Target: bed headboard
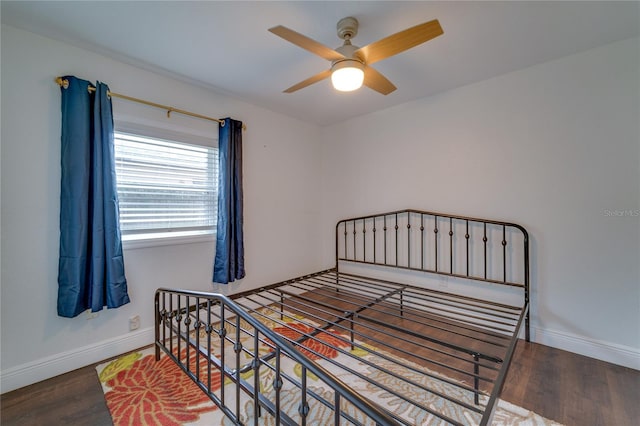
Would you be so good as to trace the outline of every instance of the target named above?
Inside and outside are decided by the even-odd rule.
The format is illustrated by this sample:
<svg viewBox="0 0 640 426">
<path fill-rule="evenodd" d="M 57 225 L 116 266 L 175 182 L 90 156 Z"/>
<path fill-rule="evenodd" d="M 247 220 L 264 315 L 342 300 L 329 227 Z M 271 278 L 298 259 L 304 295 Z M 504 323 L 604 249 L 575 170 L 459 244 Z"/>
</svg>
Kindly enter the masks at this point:
<svg viewBox="0 0 640 426">
<path fill-rule="evenodd" d="M 529 251 L 527 231 L 520 225 L 499 221 L 408 209 L 341 220 L 336 224 L 336 270 L 339 271 L 340 262 L 350 262 L 425 272 L 523 288 L 525 292 L 525 303 L 529 298 Z"/>
</svg>

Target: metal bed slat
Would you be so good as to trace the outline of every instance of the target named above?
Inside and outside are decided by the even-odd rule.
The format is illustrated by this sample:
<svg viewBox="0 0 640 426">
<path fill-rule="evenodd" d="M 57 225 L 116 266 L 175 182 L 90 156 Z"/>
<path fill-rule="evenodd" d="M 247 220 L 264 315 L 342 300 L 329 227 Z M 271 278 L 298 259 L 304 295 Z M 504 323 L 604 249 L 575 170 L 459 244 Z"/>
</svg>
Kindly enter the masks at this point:
<svg viewBox="0 0 640 426">
<path fill-rule="evenodd" d="M 427 319 L 431 322 L 436 322 L 453 327 L 490 336 L 502 340 L 508 340 L 507 336 L 503 334 L 494 333 L 485 329 L 481 330 L 471 327 L 471 325 L 467 326 L 463 324 L 472 324 L 459 318 L 455 318 L 448 322 L 446 315 L 441 318 L 431 316 L 429 317 L 419 315 L 421 314 L 414 313 L 414 315 L 421 316 L 422 318 Z M 510 333 L 513 329 L 490 326 L 485 325 L 485 328 L 495 330 L 501 331 L 504 333 Z M 511 324 L 493 320 L 487 317 L 479 317 L 488 322 L 499 323 L 508 326 Z M 384 307 L 392 307 L 392 302 L 382 301 L 377 305 Z M 394 314 L 371 307 L 370 309 L 375 312 L 385 313 L 391 316 L 399 316 Z M 419 307 L 427 308 L 428 305 L 413 302 Z M 444 329 L 440 327 L 436 327 L 430 324 L 424 323 L 424 326 Z M 358 297 L 357 293 L 347 294 L 353 298 Z M 315 291 L 322 292 L 322 288 L 316 287 Z M 308 281 L 302 281 L 299 283 L 303 284 L 308 283 Z M 301 288 L 303 287 L 293 285 L 294 287 Z M 493 342 L 491 343 L 500 345 L 499 343 Z M 466 335 L 462 333 L 457 333 L 455 334 Z M 443 310 L 438 314 L 442 315 Z M 473 339 L 473 336 L 466 336 Z M 341 300 L 337 298 L 333 298 L 336 300 Z M 404 315 L 401 313 L 400 318 Z M 514 322 L 518 319 L 514 318 Z"/>
<path fill-rule="evenodd" d="M 448 353 L 442 350 L 417 343 L 413 340 L 402 338 L 379 329 L 376 329 L 364 323 L 358 323 L 359 327 L 367 328 L 379 333 L 386 334 L 389 338 L 394 337 L 407 343 L 412 343 L 427 350 L 435 352 L 467 362 L 471 363 L 468 358 L 464 358 L 452 353 Z M 339 327 L 348 330 L 348 329 L 340 324 L 344 321 L 354 322 L 353 318 L 337 315 L 335 321 L 324 320 L 324 321 L 332 327 Z M 363 337 L 385 346 L 389 346 L 388 344 L 381 340 L 374 338 L 363 333 L 356 333 Z M 438 364 L 436 361 L 423 357 L 419 357 L 415 354 L 411 354 L 398 348 L 395 349 L 406 353 L 406 355 L 415 357 L 431 363 Z M 319 320 L 323 320 L 321 317 L 316 316 L 305 311 L 297 309 L 301 313 L 304 313 Z M 314 310 L 321 310 L 312 305 L 297 302 L 296 304 L 302 304 Z M 441 367 L 452 368 L 444 364 L 439 364 Z M 483 365 L 483 367 L 491 369 L 491 365 Z M 457 370 L 458 373 L 467 373 L 461 370 Z M 289 309 L 296 309 L 295 307 L 289 307 Z"/>
<path fill-rule="evenodd" d="M 372 383 L 391 394 L 395 395 L 409 402 L 412 401 L 383 384 L 371 381 Z M 413 405 L 433 414 L 453 424 L 457 424 L 456 422 L 434 411 L 417 403 L 413 402 Z M 337 365 L 333 360 L 310 348 L 305 347 L 303 350 L 308 351 L 332 364 Z M 344 370 L 363 379 L 367 378 L 360 373 L 345 366 Z M 482 411 L 477 408 L 464 403 L 461 401 L 457 401 L 458 403 L 475 412 L 481 413 Z M 300 334 L 309 339 L 314 339 L 321 342 L 321 340 L 316 339 L 314 335 L 296 330 Z M 300 342 L 284 336 L 282 337 L 295 346 L 299 346 Z M 443 398 L 451 399 L 446 395 L 440 394 L 436 391 L 425 389 Z M 348 355 L 343 349 L 336 347 L 334 348 L 338 351 Z M 410 381 L 406 382 L 420 388 L 420 385 Z M 275 321 L 283 326 L 287 326 L 285 322 Z M 388 370 L 380 369 L 382 372 L 390 373 Z M 376 365 L 372 363 L 368 363 L 372 366 Z"/>
<path fill-rule="evenodd" d="M 299 309 L 294 306 L 288 306 L 288 309 L 296 311 L 318 320 L 320 321 L 324 321 L 332 327 L 338 327 L 347 331 L 349 330 L 340 323 L 346 321 L 354 322 L 354 320 L 345 316 L 337 316 L 336 321 L 327 320 L 303 310 Z M 454 354 L 448 353 L 436 348 L 432 348 L 401 337 L 396 337 L 396 338 L 405 342 L 406 343 L 412 343 L 427 350 L 440 353 L 450 357 L 457 358 L 461 361 L 472 363 L 469 359 L 458 356 Z M 437 364 L 441 367 L 452 369 L 459 373 L 470 374 L 462 370 L 459 370 L 433 360 L 410 353 L 399 348 L 394 348 L 398 351 L 403 352 L 408 356 L 417 358 L 427 362 Z M 384 341 L 356 331 L 355 333 L 362 337 L 375 342 L 380 345 L 390 347 L 389 344 Z M 381 332 L 389 337 L 394 337 L 393 335 L 372 327 L 366 324 L 358 323 L 358 326 L 371 329 L 372 331 Z M 319 311 L 320 309 L 311 305 L 297 302 L 296 305 L 301 304 Z M 498 370 L 490 365 L 482 365 L 483 368 Z M 485 378 L 484 380 L 489 380 Z"/>
<path fill-rule="evenodd" d="M 312 339 L 325 344 L 325 342 L 319 339 L 312 334 L 303 332 L 289 327 L 286 322 L 277 321 L 281 326 L 289 328 L 303 335 L 304 339 L 294 340 L 285 336 L 284 338 L 297 347 L 301 345 L 301 343 L 309 339 Z M 335 364 L 335 362 L 330 358 L 312 349 L 305 347 L 304 350 L 311 352 L 315 355 L 331 363 Z M 406 382 L 417 387 L 421 387 L 423 390 L 432 392 L 438 394 L 437 391 L 430 390 L 425 388 L 419 384 L 409 381 Z M 367 364 L 384 372 L 389 374 L 391 372 L 382 368 L 377 367 L 371 362 L 363 360 Z M 371 382 L 378 385 L 390 393 L 399 396 L 394 390 L 380 385 L 375 382 Z M 335 350 L 344 354 L 350 354 L 343 349 L 334 345 Z M 476 412 L 481 412 L 476 407 L 470 406 L 465 407 Z M 332 336 L 340 340 L 347 341 L 347 340 L 336 334 L 332 334 Z M 259 316 L 266 316 L 254 310 L 252 311 Z M 353 371 L 351 371 L 354 375 L 358 375 L 363 378 L 360 374 Z M 450 398 L 449 396 L 439 394 L 443 398 Z M 436 376 L 437 379 L 440 380 L 440 378 Z M 424 411 L 428 411 L 426 407 Z"/>
<path fill-rule="evenodd" d="M 423 288 L 410 286 L 410 289 L 427 293 L 431 293 L 444 295 L 448 295 L 457 299 L 472 302 L 483 303 L 489 306 L 500 308 L 510 309 L 516 311 L 520 311 L 522 307 L 476 298 L 464 295 L 449 293 L 442 291 L 429 288 Z M 378 283 L 381 285 L 385 284 L 390 285 L 397 285 L 397 283 L 379 278 L 365 277 L 353 274 L 342 272 L 338 275 L 342 277 L 361 278 L 359 279 L 365 278 L 373 282 Z M 315 274 L 312 276 L 302 278 L 304 279 L 311 278 L 329 273 L 337 275 L 335 269 L 324 271 L 324 274 Z"/>
<path fill-rule="evenodd" d="M 339 326 L 338 323 L 334 322 L 328 322 L 327 325 L 323 326 L 323 327 L 318 329 L 319 331 L 326 332 L 326 330 L 330 327 Z M 261 304 L 253 299 L 249 297 L 246 299 L 250 300 L 258 305 L 262 307 L 267 307 L 270 309 L 274 309 L 272 308 L 271 308 L 267 305 Z M 250 312 L 255 312 L 255 309 L 251 309 L 245 306 L 244 306 L 247 311 Z M 287 306 L 287 309 L 296 309 L 290 306 Z M 353 320 L 348 318 L 344 318 L 345 320 L 349 320 L 353 322 Z M 275 304 L 275 300 L 271 299 L 272 304 Z M 485 367 L 490 368 L 490 366 L 482 366 Z M 299 312 L 304 313 L 304 310 Z M 320 319 L 320 316 L 315 318 Z M 248 334 L 250 332 L 244 331 Z M 260 297 L 264 297 L 263 295 Z M 346 327 L 345 330 L 347 330 Z M 282 306 L 281 309 L 282 311 Z"/>
<path fill-rule="evenodd" d="M 472 391 L 473 389 L 459 383 L 453 382 L 445 378 L 426 373 L 402 362 L 397 363 L 403 367 L 426 375 L 459 387 L 466 390 Z M 393 359 L 384 354 L 366 347 L 360 344 L 356 344 L 357 347 L 384 359 L 393 360 Z M 386 345 L 383 341 L 369 337 L 362 333 L 356 333 L 360 336 L 365 337 L 381 345 Z M 336 327 L 347 331 L 348 329 L 338 323 L 327 321 L 332 327 Z M 298 309 L 292 306 L 288 306 L 287 308 L 293 311 L 304 313 L 306 313 L 305 311 Z M 347 341 L 339 335 L 334 335 L 337 339 Z M 491 379 L 479 376 L 480 379 L 486 381 L 490 381 Z M 462 370 L 458 370 L 459 373 L 470 374 Z M 482 365 L 483 367 L 491 369 L 491 366 Z M 321 320 L 323 319 L 314 315 L 315 319 Z M 406 355 L 412 355 L 408 352 L 404 351 Z M 308 325 L 310 324 L 303 321 L 301 323 Z M 428 361 L 424 357 L 423 360 Z M 460 358 L 462 360 L 469 361 L 464 359 Z M 254 311 L 252 308 L 250 311 Z M 495 371 L 499 371 L 496 368 Z"/>
<path fill-rule="evenodd" d="M 302 333 L 297 330 L 294 331 L 298 332 L 304 336 L 299 339 L 291 342 L 297 346 L 301 345 L 305 340 L 312 339 L 319 342 L 323 341 L 317 338 L 315 333 Z M 381 358 L 385 358 L 388 360 L 393 360 L 393 359 L 381 353 L 366 347 L 360 344 L 354 344 L 360 348 Z M 344 342 L 350 342 L 339 334 L 335 334 L 322 328 L 323 333 L 330 334 L 335 338 Z M 467 390 L 473 390 L 460 383 L 450 382 L 451 384 Z M 408 369 L 413 369 L 414 371 L 424 373 L 406 364 L 399 362 L 397 363 Z M 253 309 L 249 309 L 250 312 L 253 312 L 257 315 L 266 318 L 267 316 Z M 429 375 L 432 377 L 442 381 L 447 381 L 447 379 L 439 376 Z M 289 328 L 286 322 L 279 321 L 278 323 L 282 326 Z M 339 323 L 329 323 L 331 324 L 346 330 L 344 327 L 340 327 Z M 487 381 L 491 380 L 485 377 L 478 376 L 478 378 Z M 311 324 L 307 323 L 302 320 L 298 320 L 303 324 L 310 326 Z M 339 348 L 335 349 L 339 351 L 343 351 Z M 370 365 L 375 367 L 375 365 L 371 364 Z"/>
<path fill-rule="evenodd" d="M 473 303 L 465 303 L 462 301 L 444 297 L 440 294 L 433 294 L 421 292 L 415 292 L 410 288 L 404 287 L 404 293 L 420 294 L 419 296 L 415 296 L 417 301 L 418 300 L 430 301 L 435 304 L 439 303 L 446 306 L 457 307 L 461 309 L 467 309 L 468 311 L 490 315 L 493 313 L 490 309 L 497 313 L 492 316 L 498 318 L 513 320 L 514 324 L 517 320 L 517 308 L 510 311 L 511 312 L 497 308 L 484 307 Z M 352 280 L 348 281 L 343 279 L 341 281 L 341 287 L 346 287 L 357 288 L 355 285 L 350 287 L 350 283 L 368 287 L 367 281 L 361 280 Z M 334 286 L 333 282 L 325 281 L 324 287 L 330 287 Z M 481 309 L 469 308 L 465 308 L 464 305 L 473 306 L 477 306 Z M 300 283 L 310 283 L 306 280 L 304 281 L 300 281 Z M 315 277 L 316 280 L 321 280 L 321 277 Z M 445 302 L 438 302 L 438 300 L 442 300 Z M 510 323 L 502 323 L 508 325 Z M 421 305 L 425 307 L 428 305 Z M 511 316 L 506 315 L 511 314 Z"/>
<path fill-rule="evenodd" d="M 329 304 L 324 304 L 324 306 L 329 308 L 333 308 L 333 305 Z M 292 293 L 289 293 L 291 298 L 296 297 L 296 295 Z M 389 315 L 393 316 L 396 314 L 387 313 L 387 315 Z M 313 301 L 313 299 L 307 298 L 308 301 Z M 370 308 L 371 310 L 375 310 L 374 308 Z M 310 307 L 313 305 L 306 305 Z M 336 309 L 339 310 L 343 310 L 341 309 Z M 380 311 L 378 312 L 382 312 L 384 311 Z M 427 324 L 422 324 L 425 325 Z M 505 336 L 500 336 L 503 337 Z"/>
<path fill-rule="evenodd" d="M 482 308 L 486 304 L 485 308 L 497 312 L 509 313 L 511 311 L 517 311 L 521 308 L 512 305 L 500 304 L 493 302 L 488 302 L 481 299 L 466 298 L 450 293 L 442 292 L 430 289 L 407 286 L 407 291 L 411 291 L 425 295 L 429 295 L 434 298 L 439 298 L 443 300 L 449 299 L 458 303 Z M 361 284 L 369 288 L 369 291 L 374 292 L 378 289 L 384 288 L 385 281 L 357 275 L 344 273 L 340 273 L 342 287 L 349 283 Z M 322 280 L 328 284 L 325 285 L 335 285 L 335 279 L 331 284 L 327 277 L 336 274 L 331 273 L 322 275 L 315 276 L 308 279 L 297 281 L 297 283 L 304 282 L 308 282 L 311 280 Z M 395 289 L 398 284 L 394 286 L 387 286 L 386 288 Z"/>
<path fill-rule="evenodd" d="M 398 315 L 376 309 L 375 305 L 392 306 L 386 301 L 378 299 L 368 303 L 365 305 L 358 306 L 356 310 L 349 311 L 358 314 L 367 309 L 393 317 L 403 317 L 403 315 Z M 449 330 L 453 334 L 477 340 L 494 345 L 506 347 L 505 345 L 491 341 L 473 337 L 459 332 Z M 421 322 L 422 326 L 445 331 L 449 329 Z M 336 300 L 345 300 L 329 296 L 327 296 Z M 445 322 L 440 320 L 434 319 L 433 322 Z M 289 293 L 290 297 L 298 297 L 293 294 Z M 367 318 L 362 315 L 359 315 L 360 318 Z M 448 325 L 455 325 L 449 322 Z M 397 290 L 401 292 L 401 289 Z M 306 300 L 312 300 L 311 298 Z M 325 306 L 331 306 L 330 304 Z M 353 294 L 348 295 L 352 296 Z"/>
</svg>

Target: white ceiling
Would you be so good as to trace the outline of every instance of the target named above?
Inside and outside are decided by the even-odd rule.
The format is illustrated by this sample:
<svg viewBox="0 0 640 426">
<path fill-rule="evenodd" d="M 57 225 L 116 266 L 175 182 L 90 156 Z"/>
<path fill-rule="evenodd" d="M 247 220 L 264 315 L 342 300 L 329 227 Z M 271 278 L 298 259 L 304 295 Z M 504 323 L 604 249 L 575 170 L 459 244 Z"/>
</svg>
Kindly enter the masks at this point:
<svg viewBox="0 0 640 426">
<path fill-rule="evenodd" d="M 2 23 L 21 28 L 93 50 L 121 61 L 171 75 L 309 122 L 326 125 L 509 72 L 616 41 L 640 35 L 640 2 L 574 2 L 513 2 L 345 1 L 323 2 L 302 1 L 274 2 L 216 1 L 104 2 L 15 2 L 3 0 L 1 4 Z M 414 25 L 437 18 L 444 29 L 444 35 L 396 56 L 383 60 L 374 66 L 399 88 L 386 97 L 366 88 L 350 93 L 336 92 L 327 80 L 292 94 L 283 94 L 282 90 L 329 67 L 328 62 L 269 33 L 267 29 L 276 25 L 284 25 L 333 48 L 341 44 L 335 29 L 337 20 L 354 15 L 361 23 L 354 45 L 363 46 Z"/>
</svg>

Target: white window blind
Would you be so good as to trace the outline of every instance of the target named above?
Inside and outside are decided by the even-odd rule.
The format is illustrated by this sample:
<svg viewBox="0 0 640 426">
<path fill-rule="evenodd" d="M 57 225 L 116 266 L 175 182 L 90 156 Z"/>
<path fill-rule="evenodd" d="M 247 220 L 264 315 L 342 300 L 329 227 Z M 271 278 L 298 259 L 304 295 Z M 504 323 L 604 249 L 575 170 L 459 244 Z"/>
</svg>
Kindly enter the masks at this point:
<svg viewBox="0 0 640 426">
<path fill-rule="evenodd" d="M 123 235 L 132 234 L 149 234 L 182 231 L 190 231 L 196 233 L 213 232 L 217 218 L 217 184 L 218 152 L 217 148 L 188 144 L 149 137 L 116 132 L 114 136 L 117 183 L 120 211 L 120 224 Z"/>
</svg>

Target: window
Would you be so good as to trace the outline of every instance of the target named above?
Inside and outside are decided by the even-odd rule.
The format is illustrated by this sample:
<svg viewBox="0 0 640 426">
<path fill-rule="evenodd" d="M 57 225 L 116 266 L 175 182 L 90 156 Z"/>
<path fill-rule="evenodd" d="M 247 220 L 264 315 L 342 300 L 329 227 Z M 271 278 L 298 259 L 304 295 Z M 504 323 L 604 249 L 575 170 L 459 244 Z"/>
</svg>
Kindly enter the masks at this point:
<svg viewBox="0 0 640 426">
<path fill-rule="evenodd" d="M 217 182 L 218 152 L 217 148 L 191 144 L 145 136 L 116 132 L 114 136 L 117 185 L 120 209 L 120 223 L 123 241 L 213 234 L 217 218 Z"/>
</svg>

